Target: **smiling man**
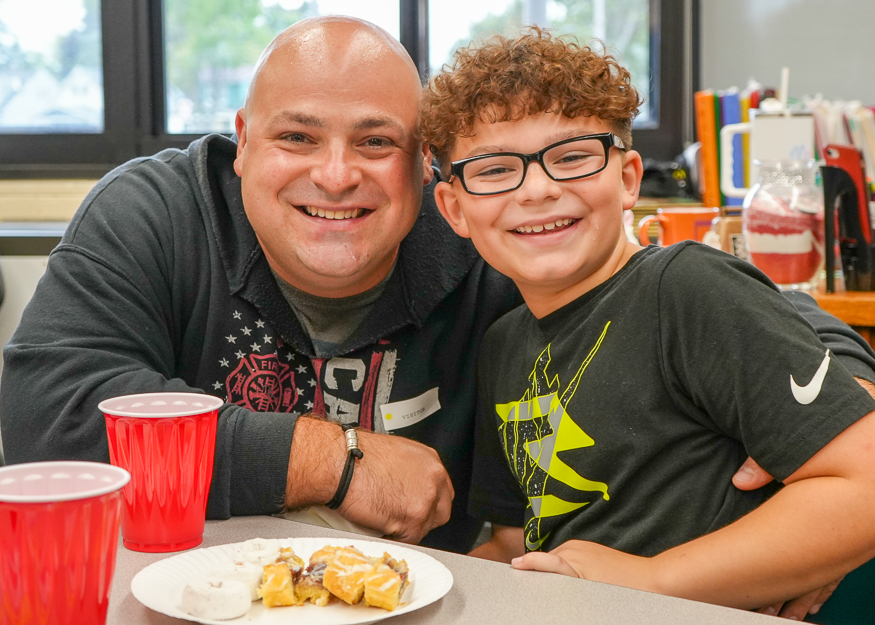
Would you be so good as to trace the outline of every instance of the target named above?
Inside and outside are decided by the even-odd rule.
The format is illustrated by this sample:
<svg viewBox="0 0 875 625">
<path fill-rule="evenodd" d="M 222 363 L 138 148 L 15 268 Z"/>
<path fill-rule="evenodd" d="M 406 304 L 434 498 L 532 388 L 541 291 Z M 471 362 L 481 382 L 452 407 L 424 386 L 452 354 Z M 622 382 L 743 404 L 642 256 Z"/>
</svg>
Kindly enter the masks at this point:
<svg viewBox="0 0 875 625">
<path fill-rule="evenodd" d="M 96 405 L 107 397 L 147 391 L 195 390 L 223 397 L 208 517 L 273 513 L 334 501 L 341 518 L 381 534 L 455 551 L 470 550 L 480 526 L 465 514 L 473 435 L 474 363 L 481 338 L 491 321 L 520 301 L 514 286 L 487 267 L 469 244 L 455 236 L 434 208 L 430 156 L 417 131 L 420 79 L 404 47 L 379 28 L 358 20 L 337 17 L 305 20 L 284 31 L 263 53 L 236 125 L 238 143 L 214 134 L 193 143 L 186 151 L 170 150 L 123 165 L 99 182 L 74 218 L 5 356 L 2 403 L 4 441 L 10 462 L 68 457 L 108 461 L 105 427 Z M 342 424 L 358 426 L 361 452 L 347 494 L 338 493 L 347 454 Z"/>
<path fill-rule="evenodd" d="M 319 21 L 317 28 L 306 22 L 290 29 L 275 40 L 262 56 L 244 108 L 237 115 L 238 155 L 234 170 L 241 176 L 244 206 L 267 259 L 279 278 L 313 295 L 332 298 L 351 296 L 376 286 L 391 272 L 401 242 L 416 221 L 424 185 L 431 181 L 430 154 L 417 135 L 417 103 L 421 87 L 414 65 L 398 42 L 349 20 Z M 345 45 L 326 47 L 325 37 L 336 37 L 342 33 L 348 38 Z"/>
<path fill-rule="evenodd" d="M 471 549 L 480 525 L 466 514 L 472 455 L 476 357 L 489 324 L 521 301 L 514 284 L 485 265 L 471 244 L 455 235 L 435 208 L 430 157 L 416 130 L 420 80 L 409 57 L 397 41 L 372 24 L 349 18 L 331 17 L 302 21 L 281 34 L 262 55 L 244 107 L 237 117 L 238 142 L 219 135 L 206 136 L 187 147 L 133 160 L 108 174 L 87 197 L 49 261 L 48 270 L 4 355 L 0 418 L 8 462 L 72 458 L 108 461 L 105 425 L 96 405 L 108 397 L 150 391 L 195 391 L 221 396 L 215 467 L 208 508 L 209 518 L 272 513 L 330 502 L 336 496 L 347 455 L 341 424 L 357 426 L 362 458 L 355 461 L 352 481 L 336 512 L 349 522 L 402 540 L 462 552 Z M 808 316 L 828 333 L 833 352 L 862 377 L 868 376 L 859 337 L 814 306 Z"/>
</svg>

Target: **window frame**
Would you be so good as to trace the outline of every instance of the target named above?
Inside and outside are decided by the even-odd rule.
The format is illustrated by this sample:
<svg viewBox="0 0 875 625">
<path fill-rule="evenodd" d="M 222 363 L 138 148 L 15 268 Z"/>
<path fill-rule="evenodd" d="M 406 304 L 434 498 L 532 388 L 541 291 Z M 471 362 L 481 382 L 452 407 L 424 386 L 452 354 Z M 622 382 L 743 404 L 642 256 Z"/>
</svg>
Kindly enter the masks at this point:
<svg viewBox="0 0 875 625">
<path fill-rule="evenodd" d="M 201 134 L 167 134 L 165 128 L 163 19 L 163 0 L 101 0 L 101 24 L 103 43 L 105 125 L 103 133 L 0 134 L 0 179 L 31 178 L 98 178 L 116 166 L 134 157 L 149 155 L 169 147 L 183 148 Z M 634 148 L 645 157 L 671 161 L 692 139 L 692 94 L 695 87 L 698 0 L 650 0 L 651 68 L 658 68 L 652 79 L 658 96 L 654 103 L 656 123 L 633 129 Z M 400 40 L 411 55 L 422 77 L 428 74 L 428 0 L 400 0 Z"/>
</svg>

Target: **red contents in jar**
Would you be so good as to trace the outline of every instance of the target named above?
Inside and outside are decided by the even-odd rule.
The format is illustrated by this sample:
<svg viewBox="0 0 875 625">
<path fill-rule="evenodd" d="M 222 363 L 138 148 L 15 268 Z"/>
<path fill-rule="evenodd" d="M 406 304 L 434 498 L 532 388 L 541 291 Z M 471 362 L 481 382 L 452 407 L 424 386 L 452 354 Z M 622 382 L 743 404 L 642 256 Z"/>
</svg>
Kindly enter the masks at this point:
<svg viewBox="0 0 875 625">
<path fill-rule="evenodd" d="M 823 214 L 819 212 L 810 213 L 792 209 L 786 202 L 773 197 L 761 202 L 754 201 L 745 209 L 744 220 L 745 237 L 751 262 L 777 284 L 803 284 L 811 281 L 816 275 L 823 260 L 824 240 Z"/>
</svg>

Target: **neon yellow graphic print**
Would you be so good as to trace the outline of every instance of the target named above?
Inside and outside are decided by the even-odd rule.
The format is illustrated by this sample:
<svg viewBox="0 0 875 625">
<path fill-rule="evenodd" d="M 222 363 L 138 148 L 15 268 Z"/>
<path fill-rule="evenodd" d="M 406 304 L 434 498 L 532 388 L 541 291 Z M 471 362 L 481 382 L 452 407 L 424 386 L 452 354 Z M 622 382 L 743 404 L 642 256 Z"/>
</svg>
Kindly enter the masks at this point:
<svg viewBox="0 0 875 625">
<path fill-rule="evenodd" d="M 551 358 L 549 345 L 541 352 L 529 377 L 531 385 L 519 401 L 495 405 L 496 411 L 501 420 L 499 431 L 506 456 L 528 498 L 533 517 L 527 523 L 525 529 L 526 548 L 530 550 L 538 550 L 550 534 L 541 530 L 541 519 L 566 514 L 587 505 L 598 498 L 609 499 L 607 484 L 590 480 L 580 475 L 558 457 L 559 452 L 592 446 L 596 442 L 581 429 L 565 411 L 578 386 L 583 374 L 602 344 L 609 326 L 608 322 L 597 341 L 566 388 L 562 392 L 558 374 L 550 380 L 547 371 Z M 547 492 L 551 479 L 562 483 L 584 494 L 583 501 L 567 501 Z"/>
</svg>

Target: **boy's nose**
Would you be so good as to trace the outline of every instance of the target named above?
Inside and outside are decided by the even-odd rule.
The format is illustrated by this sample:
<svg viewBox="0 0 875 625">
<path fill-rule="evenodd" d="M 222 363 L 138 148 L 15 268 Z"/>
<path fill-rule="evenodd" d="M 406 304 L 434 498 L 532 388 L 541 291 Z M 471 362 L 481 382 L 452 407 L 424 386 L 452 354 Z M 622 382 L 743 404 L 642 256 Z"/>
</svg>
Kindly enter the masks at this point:
<svg viewBox="0 0 875 625">
<path fill-rule="evenodd" d="M 559 183 L 548 176 L 542 163 L 538 162 L 529 162 L 527 167 L 522 185 L 517 190 L 517 199 L 521 203 L 541 200 L 552 197 L 558 197 L 561 193 L 561 188 Z"/>
</svg>

